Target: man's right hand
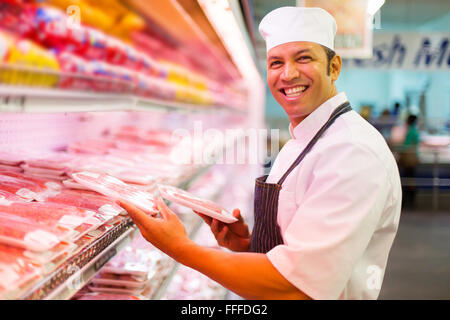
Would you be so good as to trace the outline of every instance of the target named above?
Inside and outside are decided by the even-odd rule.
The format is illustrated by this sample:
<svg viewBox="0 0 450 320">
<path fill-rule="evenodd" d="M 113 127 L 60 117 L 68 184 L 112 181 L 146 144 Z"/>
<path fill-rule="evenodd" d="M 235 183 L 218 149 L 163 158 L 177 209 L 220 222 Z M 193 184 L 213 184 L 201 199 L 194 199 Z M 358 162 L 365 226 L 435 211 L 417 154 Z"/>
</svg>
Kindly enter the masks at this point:
<svg viewBox="0 0 450 320">
<path fill-rule="evenodd" d="M 224 223 L 218 220 L 205 215 L 195 211 L 210 227 L 219 245 L 233 251 L 244 252 L 249 251 L 250 247 L 251 236 L 247 225 L 244 221 L 240 213 L 240 209 L 233 209 L 233 216 L 239 220 L 230 224 Z"/>
</svg>

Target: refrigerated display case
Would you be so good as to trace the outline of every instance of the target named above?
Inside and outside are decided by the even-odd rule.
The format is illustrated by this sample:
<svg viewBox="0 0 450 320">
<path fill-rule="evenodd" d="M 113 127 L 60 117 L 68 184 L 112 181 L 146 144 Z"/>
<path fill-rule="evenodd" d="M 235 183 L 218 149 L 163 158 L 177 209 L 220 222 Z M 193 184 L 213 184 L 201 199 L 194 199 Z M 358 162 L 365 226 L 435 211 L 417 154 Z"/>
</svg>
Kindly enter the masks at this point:
<svg viewBox="0 0 450 320">
<path fill-rule="evenodd" d="M 102 196 L 76 180 L 76 172 L 84 171 L 115 177 L 144 195 L 157 196 L 156 182 L 178 187 L 227 207 L 238 205 L 245 209 L 250 220 L 252 186 L 241 182 L 236 188 L 236 178 L 252 180 L 260 171 L 258 164 L 216 164 L 212 159 L 245 138 L 242 134 L 218 142 L 204 136 L 194 137 L 200 123 L 203 131 L 210 129 L 223 133 L 229 129 L 261 128 L 264 104 L 262 79 L 242 73 L 233 60 L 233 55 L 199 4 L 191 6 L 185 1 L 150 2 L 126 1 L 108 1 L 108 10 L 101 12 L 102 1 L 42 1 L 10 0 L 1 2 L 0 26 L 0 175 L 5 186 L 16 180 L 27 185 L 0 196 L 5 222 L 12 215 L 11 203 L 27 206 L 53 208 L 38 225 L 41 230 L 43 220 L 76 232 L 69 238 L 59 239 L 40 252 L 0 240 L 0 298 L 5 299 L 86 299 L 126 298 L 120 290 L 114 295 L 109 284 L 123 277 L 105 272 L 118 259 L 137 248 L 155 259 L 147 270 L 145 285 L 128 291 L 128 297 L 143 299 L 178 298 L 166 293 L 174 279 L 180 279 L 177 263 L 148 244 L 143 245 L 138 230 L 130 218 L 114 208 L 114 203 L 103 203 Z M 193 213 L 171 204 L 184 223 L 190 237 L 194 238 L 202 225 L 202 220 Z M 173 133 L 180 129 L 200 141 L 200 149 L 187 147 L 175 150 L 180 138 Z M 66 214 L 62 220 L 60 208 L 89 207 L 94 214 L 82 221 Z M 165 15 L 170 18 L 171 24 L 163 24 L 157 19 Z M 198 163 L 196 155 L 200 152 L 204 161 Z M 35 190 L 31 188 L 32 183 L 41 187 Z"/>
</svg>

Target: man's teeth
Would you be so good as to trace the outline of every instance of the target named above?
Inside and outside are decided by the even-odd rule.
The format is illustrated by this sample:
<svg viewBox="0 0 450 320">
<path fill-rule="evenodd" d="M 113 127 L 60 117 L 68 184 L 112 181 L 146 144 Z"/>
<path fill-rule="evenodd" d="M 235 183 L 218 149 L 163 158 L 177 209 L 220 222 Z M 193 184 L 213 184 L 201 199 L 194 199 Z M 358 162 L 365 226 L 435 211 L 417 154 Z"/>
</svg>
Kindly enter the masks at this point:
<svg viewBox="0 0 450 320">
<path fill-rule="evenodd" d="M 298 86 L 293 88 L 285 89 L 285 94 L 288 96 L 299 96 L 304 90 L 305 92 L 306 86 Z"/>
</svg>

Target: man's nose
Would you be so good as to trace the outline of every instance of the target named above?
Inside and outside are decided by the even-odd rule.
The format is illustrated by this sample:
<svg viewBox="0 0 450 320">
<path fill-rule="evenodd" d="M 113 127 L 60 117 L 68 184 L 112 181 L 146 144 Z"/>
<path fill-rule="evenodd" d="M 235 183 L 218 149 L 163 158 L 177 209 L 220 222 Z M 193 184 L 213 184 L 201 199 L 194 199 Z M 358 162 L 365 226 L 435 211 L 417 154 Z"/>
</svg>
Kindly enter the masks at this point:
<svg viewBox="0 0 450 320">
<path fill-rule="evenodd" d="M 289 81 L 298 77 L 299 77 L 299 73 L 294 64 L 290 63 L 286 63 L 284 66 L 284 69 L 281 75 L 281 79 L 285 81 Z"/>
</svg>

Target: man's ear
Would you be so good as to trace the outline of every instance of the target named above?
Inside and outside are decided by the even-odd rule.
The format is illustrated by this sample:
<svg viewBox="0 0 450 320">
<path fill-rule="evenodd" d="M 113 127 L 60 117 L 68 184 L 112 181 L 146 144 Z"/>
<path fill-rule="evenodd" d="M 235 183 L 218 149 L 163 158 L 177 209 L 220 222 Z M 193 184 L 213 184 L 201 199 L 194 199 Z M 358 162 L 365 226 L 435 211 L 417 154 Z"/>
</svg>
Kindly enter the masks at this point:
<svg viewBox="0 0 450 320">
<path fill-rule="evenodd" d="M 336 54 L 331 60 L 330 63 L 330 75 L 332 82 L 335 82 L 338 78 L 340 74 L 342 64 L 342 60 L 340 56 Z"/>
</svg>

